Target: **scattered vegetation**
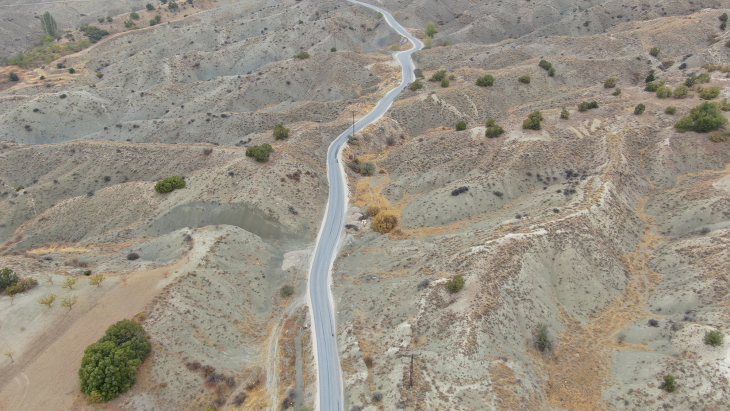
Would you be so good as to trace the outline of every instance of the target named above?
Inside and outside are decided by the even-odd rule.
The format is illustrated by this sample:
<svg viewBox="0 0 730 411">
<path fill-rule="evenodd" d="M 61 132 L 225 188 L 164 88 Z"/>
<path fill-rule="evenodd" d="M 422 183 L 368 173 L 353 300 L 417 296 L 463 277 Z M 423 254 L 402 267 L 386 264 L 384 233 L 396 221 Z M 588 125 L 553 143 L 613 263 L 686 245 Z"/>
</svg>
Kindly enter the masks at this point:
<svg viewBox="0 0 730 411">
<path fill-rule="evenodd" d="M 291 285 L 285 285 L 281 287 L 280 292 L 280 296 L 283 298 L 289 297 L 289 296 L 293 295 L 294 291 L 294 287 Z"/>
<path fill-rule="evenodd" d="M 493 86 L 494 82 L 494 78 L 491 74 L 487 74 L 485 75 L 477 78 L 476 83 L 477 86 L 486 87 Z"/>
<path fill-rule="evenodd" d="M 54 294 L 48 294 L 38 299 L 37 302 L 42 305 L 46 305 L 49 309 L 55 300 L 56 300 L 57 296 Z"/>
<path fill-rule="evenodd" d="M 78 297 L 76 296 L 66 296 L 68 297 L 64 297 L 61 301 L 61 306 L 65 308 L 68 308 L 69 310 L 70 311 L 74 305 L 78 303 Z"/>
<path fill-rule="evenodd" d="M 371 217 L 373 217 L 377 216 L 380 212 L 381 211 L 379 207 L 377 206 L 368 206 L 368 207 L 365 212 L 365 214 Z"/>
<path fill-rule="evenodd" d="M 640 103 L 635 107 L 634 112 L 635 115 L 640 115 L 644 113 L 646 108 L 646 106 L 645 105 Z"/>
<path fill-rule="evenodd" d="M 714 133 L 710 133 L 709 138 L 712 142 L 718 143 L 727 141 L 729 136 L 725 133 L 720 133 L 712 132 Z"/>
<path fill-rule="evenodd" d="M 531 81 L 531 79 L 529 75 L 524 75 L 520 77 L 519 76 L 518 81 L 524 84 L 529 84 Z"/>
<path fill-rule="evenodd" d="M 303 51 L 293 56 L 296 58 L 301 59 L 306 59 L 310 57 L 309 53 L 305 51 Z"/>
<path fill-rule="evenodd" d="M 380 211 L 373 219 L 372 225 L 372 229 L 382 234 L 390 233 L 397 225 L 398 221 L 396 216 L 388 212 Z"/>
<path fill-rule="evenodd" d="M 487 130 L 486 128 L 485 136 L 489 138 L 495 138 L 497 137 L 505 132 L 503 128 L 501 126 L 497 125 L 494 119 L 491 118 L 487 120 L 486 124 Z"/>
<path fill-rule="evenodd" d="M 714 99 L 718 97 L 720 93 L 720 91 L 719 87 L 714 86 L 712 87 L 703 88 L 700 92 L 700 97 L 705 100 L 710 100 Z"/>
<path fill-rule="evenodd" d="M 552 64 L 544 59 L 540 61 L 538 65 L 542 68 L 547 71 L 548 70 L 551 68 L 552 68 Z"/>
<path fill-rule="evenodd" d="M 661 85 L 656 91 L 657 97 L 662 99 L 666 98 L 671 97 L 673 92 L 671 88 L 665 85 Z"/>
<path fill-rule="evenodd" d="M 523 121 L 523 129 L 541 130 L 541 122 L 544 118 L 540 111 L 535 111 L 528 115 L 528 118 Z"/>
<path fill-rule="evenodd" d="M 420 80 L 416 79 L 415 81 L 409 84 L 409 86 L 408 86 L 411 91 L 416 91 L 422 88 L 423 88 L 423 84 Z"/>
<path fill-rule="evenodd" d="M 704 341 L 706 345 L 717 347 L 722 345 L 724 340 L 724 333 L 719 330 L 714 330 L 706 333 L 704 337 Z"/>
<path fill-rule="evenodd" d="M 614 88 L 616 85 L 616 79 L 614 78 L 608 78 L 604 83 L 604 88 Z"/>
<path fill-rule="evenodd" d="M 548 351 L 552 348 L 552 342 L 549 337 L 548 330 L 548 324 L 544 323 L 538 323 L 534 331 L 534 339 L 535 348 L 539 351 L 544 353 Z"/>
<path fill-rule="evenodd" d="M 250 157 L 254 157 L 257 162 L 268 162 L 270 154 L 274 151 L 272 147 L 266 143 L 261 144 L 263 145 L 249 147 L 246 151 L 246 156 Z"/>
<path fill-rule="evenodd" d="M 621 94 L 622 92 L 623 91 L 619 88 L 616 88 L 614 92 L 612 94 L 613 96 L 617 96 Z"/>
<path fill-rule="evenodd" d="M 446 283 L 446 288 L 452 293 L 456 293 L 460 291 L 463 287 L 465 283 L 465 281 L 462 275 L 456 275 Z"/>
<path fill-rule="evenodd" d="M 561 112 L 560 118 L 562 119 L 566 119 L 566 120 L 570 118 L 570 114 L 569 110 L 566 109 L 568 108 L 563 108 Z"/>
<path fill-rule="evenodd" d="M 675 99 L 682 99 L 687 97 L 689 89 L 688 87 L 684 85 L 679 85 L 674 91 L 673 95 Z"/>
<path fill-rule="evenodd" d="M 459 121 L 456 125 L 456 131 L 459 131 L 466 130 L 467 126 L 467 124 L 463 121 Z"/>
<path fill-rule="evenodd" d="M 653 82 L 647 82 L 645 86 L 645 91 L 654 92 L 655 92 L 660 88 L 658 87 L 664 86 L 664 82 L 657 83 Z"/>
<path fill-rule="evenodd" d="M 282 140 L 288 138 L 290 129 L 284 127 L 282 124 L 278 124 L 274 127 L 273 131 L 273 135 L 276 140 Z"/>
<path fill-rule="evenodd" d="M 180 176 L 172 176 L 159 181 L 156 183 L 154 188 L 156 192 L 161 193 L 168 193 L 178 189 L 185 188 L 186 184 L 185 180 Z"/>
<path fill-rule="evenodd" d="M 150 353 L 151 347 L 145 330 L 138 324 L 130 320 L 122 320 L 108 328 L 104 337 L 86 348 L 78 373 L 80 380 L 81 391 L 89 396 L 90 400 L 94 402 L 105 402 L 117 397 L 131 388 L 136 380 L 136 371 Z"/>
<path fill-rule="evenodd" d="M 439 70 L 435 72 L 429 80 L 429 81 L 438 82 L 439 82 L 446 78 L 446 70 Z"/>
<path fill-rule="evenodd" d="M 678 132 L 694 131 L 699 132 L 708 132 L 716 130 L 724 126 L 728 121 L 726 117 L 722 114 L 720 104 L 716 102 L 704 102 L 690 111 L 689 115 L 678 121 L 675 126 Z"/>
<path fill-rule="evenodd" d="M 445 78 L 441 80 L 441 86 L 442 88 L 446 88 L 449 87 L 450 83 L 449 79 L 447 78 Z"/>
<path fill-rule="evenodd" d="M 661 50 L 657 47 L 652 47 L 649 52 L 653 57 L 657 57 L 661 52 Z"/>
<path fill-rule="evenodd" d="M 64 281 L 62 285 L 62 288 L 66 288 L 70 290 L 73 290 L 74 285 L 77 283 L 78 279 L 74 277 L 67 277 Z"/>
<path fill-rule="evenodd" d="M 675 115 L 677 111 L 677 108 L 673 106 L 669 106 L 665 108 L 665 113 L 671 115 Z"/>
<path fill-rule="evenodd" d="M 5 290 L 6 294 L 13 297 L 17 294 L 24 293 L 38 285 L 38 281 L 33 278 L 27 277 L 26 278 L 22 278 L 18 280 L 15 284 L 8 286 Z"/>
<path fill-rule="evenodd" d="M 362 175 L 369 176 L 373 175 L 375 172 L 375 166 L 373 162 L 367 162 L 363 164 L 362 164 L 360 168 L 360 172 Z"/>
<path fill-rule="evenodd" d="M 100 286 L 101 283 L 105 280 L 105 276 L 103 274 L 99 273 L 94 275 L 89 278 L 89 284 L 92 285 Z"/>
<path fill-rule="evenodd" d="M 671 375 L 666 375 L 663 377 L 663 381 L 659 388 L 664 390 L 667 392 L 674 392 L 676 389 L 675 381 L 675 377 Z"/>
<path fill-rule="evenodd" d="M 104 36 L 109 35 L 108 31 L 101 29 L 95 26 L 87 25 L 80 28 L 80 30 L 90 39 L 91 43 L 95 43 L 102 39 Z"/>
<path fill-rule="evenodd" d="M 597 102 L 595 101 L 591 101 L 593 102 L 583 102 L 578 105 L 578 110 L 582 112 L 586 111 L 590 109 L 598 108 L 599 106 Z"/>
</svg>

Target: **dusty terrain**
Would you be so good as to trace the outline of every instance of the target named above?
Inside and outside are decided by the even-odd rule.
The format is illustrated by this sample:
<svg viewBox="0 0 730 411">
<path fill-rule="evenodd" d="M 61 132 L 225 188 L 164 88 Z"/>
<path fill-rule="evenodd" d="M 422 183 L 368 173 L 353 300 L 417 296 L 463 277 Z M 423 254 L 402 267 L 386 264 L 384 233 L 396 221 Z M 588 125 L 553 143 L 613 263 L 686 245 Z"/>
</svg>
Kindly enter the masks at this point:
<svg viewBox="0 0 730 411">
<path fill-rule="evenodd" d="M 347 410 L 603 410 L 724 409 L 729 401 L 728 344 L 711 348 L 703 343 L 705 331 L 728 328 L 730 213 L 730 142 L 711 142 L 706 133 L 678 133 L 672 125 L 701 102 L 695 88 L 686 99 L 661 99 L 643 88 L 650 70 L 674 89 L 706 64 L 728 64 L 730 51 L 718 17 L 730 8 L 728 1 L 682 0 L 642 5 L 627 1 L 373 1 L 390 10 L 404 26 L 423 31 L 428 20 L 438 22 L 434 46 L 413 56 L 425 76 L 423 89 L 404 92 L 382 120 L 368 128 L 345 150 L 343 162 L 374 161 L 377 173 L 367 178 L 350 171 L 350 223 L 333 275 Z M 59 10 L 58 24 L 69 31 L 110 12 L 115 16 L 110 36 L 83 51 L 60 59 L 74 74 L 54 64 L 19 71 L 21 82 L 3 84 L 0 98 L 0 266 L 40 280 L 38 287 L 13 299 L 0 295 L 0 349 L 15 354 L 0 361 L 0 409 L 81 409 L 250 410 L 312 407 L 316 386 L 305 296 L 309 259 L 328 191 L 324 163 L 328 143 L 399 81 L 390 46 L 401 41 L 373 12 L 340 1 L 293 1 L 202 2 L 181 12 L 163 14 L 163 24 L 126 32 L 120 22 L 136 3 L 118 3 L 116 12 L 91 1 L 65 18 Z M 78 391 L 77 369 L 85 346 L 97 340 L 111 323 L 135 315 L 149 333 L 154 347 L 132 390 L 105 405 L 89 404 Z M 373 204 L 398 216 L 400 226 L 387 236 L 373 232 L 359 216 Z M 152 190 L 157 179 L 185 175 L 186 188 L 163 195 Z M 537 323 L 546 323 L 553 348 L 545 354 L 533 348 Z M 244 155 L 246 148 L 264 143 L 274 146 L 270 161 L 262 164 Z M 41 34 L 35 18 L 2 9 L 27 28 L 28 38 Z M 716 69 L 708 85 L 721 88 L 720 101 L 730 96 L 727 74 Z M 535 109 L 545 115 L 540 131 L 522 130 L 522 121 Z M 496 139 L 485 138 L 485 120 L 492 118 L 507 131 Z M 450 294 L 443 284 L 458 273 L 467 281 L 460 293 Z M 439 68 L 452 75 L 449 88 L 427 80 Z M 666 373 L 676 376 L 677 390 L 669 394 L 658 387 Z M 280 122 L 291 130 L 288 140 L 274 140 L 271 129 Z M 84 270 L 107 276 L 99 287 L 88 285 Z M 60 297 L 50 310 L 35 301 L 51 292 Z M 79 301 L 70 311 L 59 306 L 60 298 L 77 294 Z M 496 77 L 493 87 L 476 87 L 475 80 L 488 73 Z M 60 288 L 65 278 L 80 278 L 73 291 Z M 537 65 L 541 58 L 553 63 L 555 77 Z M 596 101 L 600 108 L 578 112 L 582 101 Z M 0 36 L 5 51 L 23 49 Z M 602 86 L 612 76 L 623 93 Z M 295 287 L 292 297 L 279 295 L 283 284 Z M 633 114 L 638 103 L 647 105 L 644 115 Z M 291 57 L 302 50 L 310 53 L 308 60 Z M 467 130 L 455 131 L 457 121 L 466 121 Z M 529 73 L 530 85 L 516 81 Z M 564 106 L 571 118 L 559 118 Z"/>
</svg>

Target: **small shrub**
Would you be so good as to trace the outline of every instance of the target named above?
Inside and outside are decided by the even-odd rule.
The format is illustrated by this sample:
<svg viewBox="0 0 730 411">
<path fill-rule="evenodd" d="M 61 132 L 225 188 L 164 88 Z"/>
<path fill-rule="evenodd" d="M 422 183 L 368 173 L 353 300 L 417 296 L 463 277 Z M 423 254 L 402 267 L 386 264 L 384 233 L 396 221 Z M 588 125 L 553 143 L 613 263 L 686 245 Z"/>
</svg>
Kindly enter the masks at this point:
<svg viewBox="0 0 730 411">
<path fill-rule="evenodd" d="M 383 394 L 380 392 L 375 392 L 372 396 L 372 398 L 374 402 L 378 402 L 382 401 L 383 397 Z"/>
<path fill-rule="evenodd" d="M 377 206 L 370 206 L 366 209 L 365 214 L 371 217 L 373 217 L 377 216 L 380 212 L 381 211 L 379 207 Z"/>
<path fill-rule="evenodd" d="M 452 293 L 456 293 L 460 291 L 463 287 L 465 283 L 465 282 L 464 278 L 460 275 L 456 275 L 446 283 L 446 288 Z"/>
<path fill-rule="evenodd" d="M 531 81 L 531 79 L 529 75 L 524 75 L 520 77 L 519 76 L 518 81 L 524 84 L 529 84 Z"/>
<path fill-rule="evenodd" d="M 450 83 L 449 79 L 445 78 L 441 80 L 441 87 L 445 88 L 449 87 Z"/>
<path fill-rule="evenodd" d="M 486 127 L 492 127 L 496 126 L 496 121 L 492 118 L 488 118 L 486 122 Z"/>
<path fill-rule="evenodd" d="M 246 156 L 254 158 L 257 162 L 267 162 L 271 153 L 273 152 L 273 148 L 269 144 L 265 143 L 258 146 L 249 147 L 246 151 Z"/>
<path fill-rule="evenodd" d="M 130 253 L 129 253 L 126 258 L 131 261 L 132 261 L 136 260 L 140 258 L 140 256 L 138 253 L 134 252 Z"/>
<path fill-rule="evenodd" d="M 397 225 L 398 221 L 396 216 L 390 213 L 383 211 L 379 212 L 373 220 L 372 225 L 372 229 L 382 234 L 388 233 L 394 229 Z"/>
<path fill-rule="evenodd" d="M 673 392 L 676 390 L 675 379 L 676 378 L 671 375 L 665 375 L 663 378 L 663 382 L 659 387 L 659 388 L 664 390 L 667 392 Z"/>
<path fill-rule="evenodd" d="M 635 115 L 639 115 L 643 114 L 646 108 L 646 106 L 645 105 L 640 103 L 635 107 L 634 112 Z"/>
<path fill-rule="evenodd" d="M 65 308 L 68 308 L 69 310 L 70 311 L 74 305 L 78 303 L 78 296 L 67 296 L 62 299 L 60 305 Z"/>
<path fill-rule="evenodd" d="M 98 42 L 104 36 L 109 35 L 108 31 L 101 29 L 95 26 L 86 25 L 81 27 L 80 30 L 82 32 L 87 36 L 92 43 Z"/>
<path fill-rule="evenodd" d="M 604 83 L 604 88 L 614 88 L 616 85 L 616 79 L 614 78 L 608 78 Z"/>
<path fill-rule="evenodd" d="M 17 294 L 24 293 L 38 285 L 38 281 L 29 277 L 25 277 L 27 278 L 22 278 L 18 280 L 15 284 L 8 286 L 4 291 L 11 297 Z"/>
<path fill-rule="evenodd" d="M 485 136 L 489 138 L 495 138 L 499 136 L 505 132 L 505 131 L 501 126 L 497 125 L 496 125 L 492 127 L 488 127 L 485 133 Z"/>
<path fill-rule="evenodd" d="M 707 332 L 704 337 L 704 341 L 706 345 L 715 346 L 722 346 L 724 339 L 724 333 L 720 330 L 712 330 L 714 331 Z"/>
<path fill-rule="evenodd" d="M 547 329 L 548 329 L 548 324 L 542 323 L 538 323 L 534 331 L 535 347 L 538 351 L 545 352 L 550 350 L 552 346 L 552 342 L 549 337 Z"/>
<path fill-rule="evenodd" d="M 482 87 L 486 87 L 493 86 L 494 82 L 494 78 L 491 74 L 487 74 L 485 75 L 477 78 L 476 83 L 476 85 Z"/>
<path fill-rule="evenodd" d="M 418 290 L 422 290 L 428 288 L 430 284 L 430 280 L 429 279 L 425 279 L 419 283 L 417 287 Z"/>
<path fill-rule="evenodd" d="M 103 274 L 99 273 L 94 275 L 90 277 L 89 282 L 90 285 L 94 285 L 99 286 L 105 280 L 105 276 Z"/>
<path fill-rule="evenodd" d="M 436 32 L 436 27 L 434 22 L 430 21 L 428 22 L 427 23 L 425 33 L 427 37 L 429 37 L 433 38 L 433 37 L 437 31 Z"/>
<path fill-rule="evenodd" d="M 727 13 L 723 13 L 719 18 L 719 20 L 723 22 L 727 22 L 728 20 L 728 15 Z"/>
<path fill-rule="evenodd" d="M 423 48 L 426 49 L 431 49 L 433 46 L 433 38 L 431 37 L 426 36 L 423 41 Z"/>
<path fill-rule="evenodd" d="M 658 87 L 663 86 L 663 84 L 659 83 L 650 82 L 645 84 L 645 91 L 654 92 L 655 92 L 660 88 Z"/>
<path fill-rule="evenodd" d="M 8 76 L 9 76 L 9 80 L 15 82 L 19 81 L 19 77 L 16 73 L 12 72 L 10 72 Z"/>
<path fill-rule="evenodd" d="M 724 142 L 728 140 L 728 138 L 727 134 L 723 133 L 718 133 L 712 132 L 714 133 L 710 133 L 709 138 L 712 142 L 721 143 L 719 142 Z"/>
<path fill-rule="evenodd" d="M 659 321 L 655 319 L 652 319 L 648 320 L 648 325 L 652 327 L 658 327 L 659 325 Z"/>
<path fill-rule="evenodd" d="M 556 72 L 555 68 L 553 67 L 551 67 L 548 71 L 548 76 L 553 77 L 555 76 Z"/>
<path fill-rule="evenodd" d="M 332 47 L 330 51 L 332 52 L 336 52 L 337 51 L 336 47 Z"/>
<path fill-rule="evenodd" d="M 174 1 L 170 1 L 168 4 L 168 9 L 171 11 L 176 11 L 179 9 L 179 5 L 175 2 Z"/>
<path fill-rule="evenodd" d="M 364 357 L 363 360 L 367 368 L 372 368 L 373 364 L 374 366 L 374 361 L 372 357 L 368 355 Z"/>
<path fill-rule="evenodd" d="M 390 47 L 391 52 L 392 51 L 400 51 L 401 49 L 401 48 L 400 44 L 396 43 Z"/>
<path fill-rule="evenodd" d="M 49 309 L 55 300 L 56 300 L 57 296 L 54 294 L 48 294 L 38 299 L 37 302 L 42 305 L 46 305 Z"/>
<path fill-rule="evenodd" d="M 18 192 L 24 189 L 25 187 L 21 185 L 21 186 L 16 187 L 15 191 Z"/>
<path fill-rule="evenodd" d="M 544 59 L 539 62 L 538 66 L 542 68 L 547 71 L 548 70 L 551 68 L 552 68 L 552 64 Z"/>
<path fill-rule="evenodd" d="M 656 79 L 653 69 L 645 79 L 645 83 L 654 82 Z"/>
<path fill-rule="evenodd" d="M 70 290 L 73 290 L 73 288 L 77 282 L 78 281 L 77 278 L 71 277 L 67 277 L 64 281 L 62 285 L 62 288 L 66 288 Z"/>
<path fill-rule="evenodd" d="M 438 82 L 439 82 L 446 78 L 446 70 L 439 70 L 435 72 L 429 80 L 429 81 Z"/>
<path fill-rule="evenodd" d="M 293 295 L 294 291 L 294 287 L 291 285 L 285 285 L 281 287 L 280 292 L 280 296 L 283 298 L 289 297 L 289 296 Z"/>
<path fill-rule="evenodd" d="M 367 162 L 363 164 L 362 164 L 360 168 L 360 171 L 362 175 L 369 176 L 374 174 L 375 172 L 375 166 L 373 162 Z"/>
<path fill-rule="evenodd" d="M 673 106 L 669 106 L 665 108 L 665 113 L 671 115 L 675 115 L 677 111 L 677 108 Z"/>
<path fill-rule="evenodd" d="M 728 40 L 725 44 L 726 47 L 730 47 L 730 40 Z"/>
<path fill-rule="evenodd" d="M 663 85 L 658 88 L 656 92 L 658 98 L 667 98 L 672 96 L 672 90 L 670 87 L 666 86 Z"/>
<path fill-rule="evenodd" d="M 146 6 L 145 6 L 148 11 L 150 11 L 154 10 L 154 6 L 150 3 L 147 3 Z"/>
<path fill-rule="evenodd" d="M 280 140 L 288 138 L 290 129 L 284 127 L 282 124 L 278 124 L 274 127 L 273 134 L 273 135 L 276 140 Z"/>
<path fill-rule="evenodd" d="M 730 111 L 730 103 L 729 103 L 727 98 L 720 102 L 720 107 L 722 111 Z"/>
<path fill-rule="evenodd" d="M 657 57 L 661 52 L 661 50 L 657 47 L 652 47 L 649 52 L 653 57 Z"/>
<path fill-rule="evenodd" d="M 310 57 L 309 53 L 305 51 L 303 51 L 293 56 L 296 58 L 301 59 L 306 59 Z"/>
<path fill-rule="evenodd" d="M 714 99 L 718 97 L 720 93 L 720 91 L 719 87 L 713 87 L 715 86 L 711 87 L 708 87 L 703 89 L 700 93 L 700 97 L 705 100 L 710 100 Z"/>
<path fill-rule="evenodd" d="M 423 84 L 420 80 L 416 79 L 415 81 L 409 84 L 409 86 L 408 86 L 411 91 L 416 91 L 422 88 L 423 88 Z"/>
<path fill-rule="evenodd" d="M 383 14 L 381 12 L 377 12 L 377 17 L 378 19 L 383 18 Z"/>
<path fill-rule="evenodd" d="M 674 125 L 678 132 L 692 131 L 701 132 L 708 132 L 716 130 L 724 126 L 728 121 L 721 111 L 720 104 L 716 102 L 704 102 L 690 111 L 689 115 L 683 118 Z"/>
<path fill-rule="evenodd" d="M 675 99 L 682 99 L 687 97 L 689 89 L 686 85 L 679 85 L 674 91 L 673 95 Z"/>
<path fill-rule="evenodd" d="M 467 126 L 467 124 L 463 121 L 459 121 L 456 125 L 456 131 L 459 131 L 466 130 Z"/>
<path fill-rule="evenodd" d="M 139 20 L 139 14 L 135 12 L 131 12 L 129 16 L 130 16 L 130 19 L 135 20 Z"/>
<path fill-rule="evenodd" d="M 86 270 L 83 272 L 84 276 L 90 276 L 92 273 L 92 271 L 90 270 Z"/>
<path fill-rule="evenodd" d="M 523 121 L 523 129 L 541 130 L 541 124 L 540 122 L 544 119 L 540 111 L 535 111 L 528 115 L 527 119 Z"/>
<path fill-rule="evenodd" d="M 703 84 L 708 83 L 711 81 L 711 77 L 709 73 L 701 73 L 701 74 L 697 76 L 696 80 L 699 84 Z"/>
<path fill-rule="evenodd" d="M 566 119 L 566 120 L 570 118 L 570 111 L 565 108 L 563 108 L 561 112 L 560 117 L 562 119 Z"/>
<path fill-rule="evenodd" d="M 161 193 L 168 193 L 178 189 L 185 188 L 186 184 L 185 180 L 180 176 L 172 176 L 157 182 L 154 188 L 156 192 Z"/>
<path fill-rule="evenodd" d="M 68 71 L 70 74 L 74 74 L 75 73 L 75 69 L 73 68 L 69 68 Z"/>
</svg>

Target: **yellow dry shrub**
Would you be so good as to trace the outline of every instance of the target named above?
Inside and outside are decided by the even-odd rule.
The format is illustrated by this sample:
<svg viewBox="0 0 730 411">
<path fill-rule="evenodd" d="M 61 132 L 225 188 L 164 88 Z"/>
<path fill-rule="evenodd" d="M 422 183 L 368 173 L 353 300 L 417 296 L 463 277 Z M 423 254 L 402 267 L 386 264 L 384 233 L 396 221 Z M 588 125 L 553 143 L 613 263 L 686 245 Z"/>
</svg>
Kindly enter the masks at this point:
<svg viewBox="0 0 730 411">
<path fill-rule="evenodd" d="M 387 212 L 379 212 L 373 220 L 372 224 L 372 228 L 376 231 L 383 234 L 388 233 L 394 229 L 397 225 L 398 221 L 396 216 Z"/>
<path fill-rule="evenodd" d="M 377 216 L 380 212 L 381 211 L 379 207 L 377 206 L 370 206 L 366 209 L 365 214 L 371 217 L 373 217 Z"/>
</svg>

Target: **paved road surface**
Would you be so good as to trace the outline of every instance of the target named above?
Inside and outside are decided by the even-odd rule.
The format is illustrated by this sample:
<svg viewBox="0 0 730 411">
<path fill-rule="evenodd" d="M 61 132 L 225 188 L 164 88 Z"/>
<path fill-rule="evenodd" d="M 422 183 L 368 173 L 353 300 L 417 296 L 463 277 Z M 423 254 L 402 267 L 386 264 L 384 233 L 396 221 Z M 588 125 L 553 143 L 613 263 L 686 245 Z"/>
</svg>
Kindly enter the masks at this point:
<svg viewBox="0 0 730 411">
<path fill-rule="evenodd" d="M 347 191 L 343 168 L 338 159 L 352 129 L 350 127 L 330 145 L 327 156 L 327 170 L 330 189 L 328 202 L 323 223 L 318 236 L 309 277 L 310 306 L 312 311 L 315 336 L 314 341 L 318 375 L 318 397 L 316 403 L 320 411 L 342 411 L 344 407 L 343 385 L 337 345 L 334 306 L 329 286 L 331 281 L 329 274 L 334 260 L 344 224 L 344 217 L 347 205 Z M 397 57 L 402 67 L 402 83 L 386 95 L 372 111 L 355 124 L 356 132 L 381 118 L 407 84 L 415 80 L 413 63 L 410 57 L 412 53 L 422 48 L 423 44 L 417 39 L 413 37 L 385 10 L 354 0 L 347 1 L 381 12 L 390 26 L 413 43 L 415 47 L 410 50 L 398 53 Z"/>
</svg>

